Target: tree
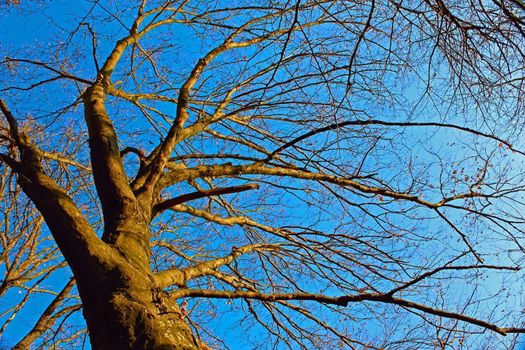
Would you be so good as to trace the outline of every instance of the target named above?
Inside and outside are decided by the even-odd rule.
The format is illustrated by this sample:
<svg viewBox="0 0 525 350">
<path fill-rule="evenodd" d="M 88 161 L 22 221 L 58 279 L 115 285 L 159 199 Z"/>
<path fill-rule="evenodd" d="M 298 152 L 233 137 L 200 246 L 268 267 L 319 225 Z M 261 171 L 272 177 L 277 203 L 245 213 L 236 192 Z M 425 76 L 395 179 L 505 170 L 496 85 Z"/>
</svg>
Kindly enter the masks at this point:
<svg viewBox="0 0 525 350">
<path fill-rule="evenodd" d="M 233 346 L 241 334 L 252 347 L 325 348 L 458 348 L 514 346 L 524 321 L 520 311 L 519 267 L 523 259 L 523 178 L 520 147 L 508 140 L 518 140 L 522 107 L 524 5 L 521 0 L 467 1 L 340 1 L 252 2 L 144 1 L 140 3 L 86 1 L 66 10 L 44 2 L 7 2 L 3 7 L 15 30 L 17 14 L 41 24 L 46 15 L 53 27 L 38 27 L 39 43 L 24 44 L 23 38 L 5 43 L 0 106 L 5 119 L 2 129 L 4 260 L 7 273 L 2 288 L 27 286 L 27 298 L 33 297 L 42 276 L 47 277 L 63 266 L 56 254 L 57 246 L 75 277 L 52 288 L 61 288 L 18 346 L 25 349 L 36 341 L 76 341 L 82 330 L 62 326 L 80 307 L 74 295 L 75 282 L 93 349 L 188 349 Z M 35 262 L 48 259 L 48 268 Z M 49 245 L 47 230 L 56 243 Z"/>
</svg>

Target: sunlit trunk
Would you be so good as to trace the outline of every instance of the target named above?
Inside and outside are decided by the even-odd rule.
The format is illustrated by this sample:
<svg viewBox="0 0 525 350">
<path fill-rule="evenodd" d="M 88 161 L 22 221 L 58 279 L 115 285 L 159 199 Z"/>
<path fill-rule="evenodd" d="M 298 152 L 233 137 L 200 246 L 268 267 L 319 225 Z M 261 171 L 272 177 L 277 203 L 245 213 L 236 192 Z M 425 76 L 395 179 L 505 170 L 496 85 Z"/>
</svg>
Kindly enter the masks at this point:
<svg viewBox="0 0 525 350">
<path fill-rule="evenodd" d="M 106 272 L 104 280 L 79 282 L 79 288 L 83 303 L 83 311 L 86 320 L 93 349 L 199 349 L 198 341 L 193 335 L 185 316 L 174 299 L 156 287 L 147 274 L 136 271 L 129 265 L 124 268 Z"/>
</svg>

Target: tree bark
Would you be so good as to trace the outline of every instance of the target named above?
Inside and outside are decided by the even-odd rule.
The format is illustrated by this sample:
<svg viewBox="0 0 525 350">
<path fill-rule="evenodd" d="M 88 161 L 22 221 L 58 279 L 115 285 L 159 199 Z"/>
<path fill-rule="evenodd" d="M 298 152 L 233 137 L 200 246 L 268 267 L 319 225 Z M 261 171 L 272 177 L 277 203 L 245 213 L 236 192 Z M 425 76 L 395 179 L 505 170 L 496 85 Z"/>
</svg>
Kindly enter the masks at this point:
<svg viewBox="0 0 525 350">
<path fill-rule="evenodd" d="M 148 271 L 140 270 L 128 263 L 123 263 L 118 267 L 104 271 L 98 276 L 93 275 L 92 279 L 78 281 L 80 295 L 83 301 L 83 311 L 87 324 L 93 349 L 199 349 L 200 342 L 195 338 L 186 320 L 185 313 L 181 311 L 175 299 L 158 287 L 153 277 Z"/>
</svg>

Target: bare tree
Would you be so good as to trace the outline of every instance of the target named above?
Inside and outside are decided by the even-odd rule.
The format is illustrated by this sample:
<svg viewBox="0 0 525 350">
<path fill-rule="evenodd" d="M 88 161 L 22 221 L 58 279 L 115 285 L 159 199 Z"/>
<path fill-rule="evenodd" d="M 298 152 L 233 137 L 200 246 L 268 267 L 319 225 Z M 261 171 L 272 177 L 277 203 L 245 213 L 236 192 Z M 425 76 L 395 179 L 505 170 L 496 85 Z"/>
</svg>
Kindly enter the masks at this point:
<svg viewBox="0 0 525 350">
<path fill-rule="evenodd" d="M 0 290 L 25 290 L 22 302 L 2 312 L 4 333 L 27 301 L 41 293 L 39 285 L 53 275 L 62 277 L 43 293 L 52 294 L 16 347 L 81 346 L 83 328 L 75 313 L 81 308 L 94 349 L 297 348 L 405 349 L 410 348 L 511 348 L 524 330 L 520 303 L 523 253 L 524 224 L 522 199 L 525 182 L 519 141 L 523 96 L 525 5 L 519 0 L 491 1 L 337 1 L 253 2 L 143 1 L 138 5 L 117 1 L 84 1 L 66 10 L 47 3 L 7 2 L 3 22 L 11 21 L 14 31 L 21 15 L 40 24 L 39 43 L 16 40 L 4 42 L 0 107 L 5 118 L 1 135 L 4 281 Z M 74 277 L 60 270 L 67 263 Z"/>
</svg>

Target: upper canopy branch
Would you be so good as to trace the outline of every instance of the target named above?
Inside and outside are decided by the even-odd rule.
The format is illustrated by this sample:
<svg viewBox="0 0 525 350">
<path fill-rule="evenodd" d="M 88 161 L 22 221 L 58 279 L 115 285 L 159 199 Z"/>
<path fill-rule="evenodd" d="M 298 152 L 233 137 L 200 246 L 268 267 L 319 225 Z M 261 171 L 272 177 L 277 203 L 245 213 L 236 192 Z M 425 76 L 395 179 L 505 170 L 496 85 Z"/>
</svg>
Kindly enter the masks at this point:
<svg viewBox="0 0 525 350">
<path fill-rule="evenodd" d="M 352 120 L 338 123 L 334 123 L 323 127 L 312 130 L 295 138 L 274 150 L 265 160 L 266 163 L 284 150 L 306 139 L 324 132 L 337 130 L 349 126 L 367 126 L 371 125 L 405 127 L 440 127 L 458 130 L 479 136 L 491 139 L 501 143 L 508 147 L 509 149 L 522 155 L 525 155 L 525 153 L 512 147 L 510 143 L 494 135 L 486 133 L 470 128 L 458 125 L 446 123 L 428 122 L 390 122 L 382 120 L 371 119 L 367 120 Z"/>
<path fill-rule="evenodd" d="M 336 297 L 332 297 L 321 294 L 299 293 L 278 293 L 266 294 L 254 291 L 241 291 L 243 290 L 232 291 L 191 289 L 181 289 L 173 292 L 172 294 L 175 298 L 194 297 L 229 299 L 252 299 L 270 302 L 293 300 L 313 301 L 321 303 L 342 306 L 346 306 L 351 303 L 367 301 L 385 303 L 399 306 L 410 309 L 424 312 L 429 314 L 461 321 L 488 329 L 505 336 L 510 333 L 525 333 L 525 328 L 504 327 L 500 327 L 488 322 L 461 314 L 431 307 L 403 299 L 394 297 L 388 294 L 372 293 L 364 293 L 353 295 L 348 295 Z"/>
<path fill-rule="evenodd" d="M 253 24 L 279 16 L 294 9 L 296 7 L 282 10 L 250 20 L 240 26 L 235 30 L 219 45 L 210 51 L 202 58 L 198 61 L 180 89 L 177 102 L 177 109 L 175 119 L 166 137 L 162 143 L 148 171 L 142 175 L 144 179 L 138 181 L 143 182 L 141 192 L 148 193 L 152 192 L 161 177 L 162 171 L 167 163 L 176 144 L 181 140 L 193 135 L 195 131 L 195 127 L 187 132 L 183 132 L 184 125 L 189 117 L 189 100 L 192 90 L 201 76 L 205 68 L 222 53 L 229 50 L 251 46 L 264 41 L 290 32 L 290 29 L 278 29 L 250 39 L 242 41 L 234 41 L 234 39 L 244 32 Z M 232 88 L 218 107 L 213 117 L 213 121 L 217 120 L 221 115 L 222 111 L 230 101 L 231 95 L 237 90 Z M 320 23 L 320 19 L 300 25 L 302 29 Z M 201 132 L 211 121 L 206 121 L 204 124 L 198 123 Z M 299 30 L 294 27 L 293 30 Z"/>
<path fill-rule="evenodd" d="M 367 185 L 360 182 L 351 177 L 345 177 L 313 172 L 295 168 L 290 168 L 275 166 L 268 166 L 261 162 L 257 162 L 247 165 L 233 165 L 229 163 L 218 165 L 203 165 L 179 170 L 166 173 L 160 183 L 161 187 L 167 187 L 178 182 L 196 179 L 206 177 L 212 178 L 219 177 L 241 175 L 266 175 L 284 177 L 289 177 L 304 180 L 326 182 L 355 190 L 364 194 L 379 195 L 398 200 L 404 200 L 417 203 L 429 208 L 435 209 L 441 207 L 454 200 L 478 197 L 488 197 L 485 194 L 474 192 L 463 193 L 443 198 L 436 202 L 429 201 L 418 195 L 411 194 L 407 192 L 396 191 L 388 188 L 378 187 Z"/>
<path fill-rule="evenodd" d="M 437 274 L 442 271 L 450 270 L 455 271 L 462 270 L 483 269 L 504 270 L 519 271 L 520 269 L 519 267 L 509 266 L 503 266 L 491 265 L 480 264 L 476 265 L 460 265 L 442 266 L 434 269 L 430 271 L 426 272 L 399 286 L 393 289 L 386 294 L 392 295 L 408 288 L 425 279 Z"/>
<path fill-rule="evenodd" d="M 79 82 L 80 83 L 91 85 L 93 81 L 76 76 L 64 71 L 63 69 L 58 69 L 53 67 L 49 64 L 44 62 L 39 61 L 30 59 L 16 58 L 7 57 L 3 60 L 8 63 L 26 63 L 37 66 L 41 67 L 51 72 L 56 74 L 56 77 L 60 78 L 64 78 Z"/>
</svg>

